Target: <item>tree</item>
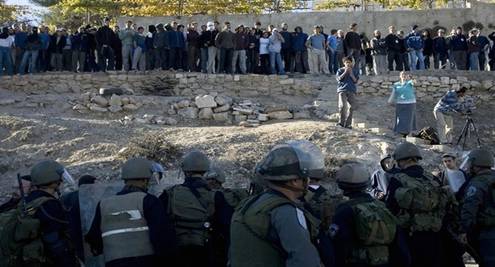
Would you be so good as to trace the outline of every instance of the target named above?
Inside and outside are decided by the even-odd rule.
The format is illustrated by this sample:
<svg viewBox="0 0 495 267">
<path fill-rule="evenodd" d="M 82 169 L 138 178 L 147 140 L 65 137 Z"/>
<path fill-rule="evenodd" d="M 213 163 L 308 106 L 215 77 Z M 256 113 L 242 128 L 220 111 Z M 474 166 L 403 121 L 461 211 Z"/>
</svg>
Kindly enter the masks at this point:
<svg viewBox="0 0 495 267">
<path fill-rule="evenodd" d="M 5 0 L 0 0 L 0 22 L 8 21 L 11 20 L 15 19 L 16 15 L 17 10 L 18 12 L 18 7 L 11 5 L 7 5 L 5 2 Z"/>
</svg>

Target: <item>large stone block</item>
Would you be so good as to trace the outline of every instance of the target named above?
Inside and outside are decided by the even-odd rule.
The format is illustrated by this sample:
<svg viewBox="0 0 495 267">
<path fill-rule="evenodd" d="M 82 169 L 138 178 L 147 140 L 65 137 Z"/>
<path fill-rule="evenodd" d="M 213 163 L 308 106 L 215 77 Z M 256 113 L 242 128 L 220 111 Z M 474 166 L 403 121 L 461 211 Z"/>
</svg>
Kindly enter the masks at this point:
<svg viewBox="0 0 495 267">
<path fill-rule="evenodd" d="M 201 96 L 197 96 L 195 99 L 195 103 L 198 108 L 213 108 L 217 106 L 217 104 L 214 97 L 210 95 L 205 95 Z"/>
<path fill-rule="evenodd" d="M 92 102 L 100 106 L 105 107 L 108 105 L 108 100 L 105 98 L 101 96 L 96 96 L 92 98 L 91 101 Z"/>
<path fill-rule="evenodd" d="M 203 108 L 202 110 L 201 108 L 198 115 L 199 119 L 208 120 L 213 118 L 213 110 L 210 108 Z"/>
<path fill-rule="evenodd" d="M 223 112 L 221 113 L 215 113 L 213 114 L 213 118 L 215 121 L 224 122 L 229 122 L 231 119 L 231 114 L 230 116 L 229 112 Z"/>
<path fill-rule="evenodd" d="M 191 119 L 197 119 L 198 117 L 198 108 L 193 107 L 189 107 L 187 108 L 181 109 L 178 111 L 178 115 L 184 118 Z"/>
</svg>

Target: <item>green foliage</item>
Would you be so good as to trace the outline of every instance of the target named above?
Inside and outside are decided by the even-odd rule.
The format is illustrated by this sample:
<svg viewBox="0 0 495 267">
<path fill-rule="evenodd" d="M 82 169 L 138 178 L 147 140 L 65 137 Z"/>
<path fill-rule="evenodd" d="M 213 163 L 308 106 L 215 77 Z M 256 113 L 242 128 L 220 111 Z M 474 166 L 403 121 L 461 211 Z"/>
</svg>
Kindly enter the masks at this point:
<svg viewBox="0 0 495 267">
<path fill-rule="evenodd" d="M 7 5 L 4 0 L 0 0 L 0 22 L 12 20 L 14 19 L 19 8 L 15 6 L 11 5 Z"/>
<path fill-rule="evenodd" d="M 374 3 L 378 4 L 385 8 L 389 8 L 404 7 L 415 9 L 430 9 L 436 7 L 441 7 L 447 4 L 449 0 L 331 0 L 320 3 L 316 7 L 316 9 L 322 10 L 343 7 L 349 7 L 367 5 Z"/>
</svg>

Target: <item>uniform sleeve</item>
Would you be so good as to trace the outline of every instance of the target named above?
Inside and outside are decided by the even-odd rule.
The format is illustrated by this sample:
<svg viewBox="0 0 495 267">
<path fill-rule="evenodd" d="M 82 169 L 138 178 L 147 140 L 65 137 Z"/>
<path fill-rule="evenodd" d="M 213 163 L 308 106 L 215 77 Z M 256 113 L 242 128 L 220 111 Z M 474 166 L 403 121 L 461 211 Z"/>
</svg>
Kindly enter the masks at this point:
<svg viewBox="0 0 495 267">
<path fill-rule="evenodd" d="M 474 230 L 475 225 L 477 220 L 477 215 L 480 208 L 483 202 L 483 192 L 480 187 L 473 184 L 469 184 L 465 192 L 463 204 L 461 208 L 461 224 L 465 232 L 469 233 Z"/>
<path fill-rule="evenodd" d="M 338 207 L 333 222 L 330 228 L 330 234 L 332 238 L 333 246 L 335 249 L 335 267 L 346 267 L 346 260 L 349 256 L 353 245 L 353 232 L 352 228 L 354 224 L 353 219 L 353 211 L 351 207 L 347 205 L 342 205 Z"/>
<path fill-rule="evenodd" d="M 214 196 L 215 200 L 215 209 L 214 222 L 216 227 L 216 231 L 217 231 L 222 235 L 226 237 L 226 240 L 229 240 L 230 228 L 230 222 L 234 211 L 232 207 L 228 204 L 222 192 L 217 191 Z"/>
<path fill-rule="evenodd" d="M 395 197 L 395 193 L 398 188 L 402 187 L 402 185 L 398 180 L 393 177 L 392 177 L 389 184 L 387 191 L 386 197 L 386 201 L 385 202 L 388 209 L 395 215 L 399 214 L 400 208 Z"/>
<path fill-rule="evenodd" d="M 279 239 L 282 247 L 287 253 L 288 256 L 286 262 L 286 267 L 320 267 L 320 259 L 316 248 L 311 242 L 310 237 L 305 218 L 302 211 L 298 210 L 290 205 L 284 205 L 274 209 L 271 213 L 271 224 Z"/>
<path fill-rule="evenodd" d="M 91 251 L 93 255 L 99 255 L 103 253 L 103 243 L 101 235 L 101 214 L 100 203 L 98 203 L 93 221 L 91 227 L 89 231 L 86 235 L 85 238 L 86 242 L 88 242 L 91 248 Z"/>
<path fill-rule="evenodd" d="M 154 248 L 156 256 L 157 254 L 164 259 L 171 259 L 175 253 L 177 245 L 175 231 L 172 222 L 167 214 L 161 201 L 153 195 L 148 194 L 143 201 L 144 216 L 148 224 L 150 240 Z"/>
</svg>

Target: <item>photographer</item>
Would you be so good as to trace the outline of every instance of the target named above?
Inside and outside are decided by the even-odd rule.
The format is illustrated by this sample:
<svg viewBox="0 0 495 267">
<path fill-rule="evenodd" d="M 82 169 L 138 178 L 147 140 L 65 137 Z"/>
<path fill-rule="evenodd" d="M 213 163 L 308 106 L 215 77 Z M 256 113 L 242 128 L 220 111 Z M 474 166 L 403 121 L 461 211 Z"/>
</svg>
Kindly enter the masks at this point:
<svg viewBox="0 0 495 267">
<path fill-rule="evenodd" d="M 435 106 L 433 112 L 435 118 L 437 122 L 437 129 L 441 144 L 452 144 L 452 139 L 453 121 L 452 114 L 455 112 L 463 112 L 463 107 L 458 98 L 463 98 L 467 90 L 466 86 L 461 88 L 456 90 L 449 90 L 438 102 Z"/>
</svg>

